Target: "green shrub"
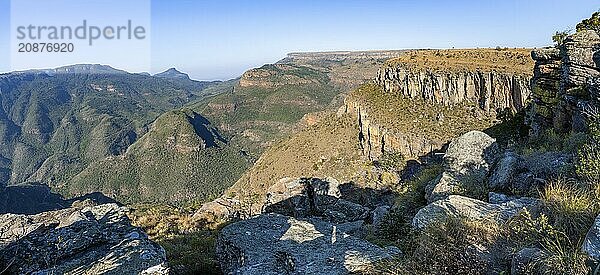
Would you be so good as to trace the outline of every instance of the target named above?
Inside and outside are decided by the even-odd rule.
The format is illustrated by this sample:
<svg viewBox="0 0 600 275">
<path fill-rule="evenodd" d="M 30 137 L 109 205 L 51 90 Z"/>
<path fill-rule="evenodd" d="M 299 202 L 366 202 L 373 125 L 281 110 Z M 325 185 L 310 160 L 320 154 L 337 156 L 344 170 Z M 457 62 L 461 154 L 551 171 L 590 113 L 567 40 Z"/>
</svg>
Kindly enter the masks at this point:
<svg viewBox="0 0 600 275">
<path fill-rule="evenodd" d="M 544 213 L 535 218 L 531 214 L 527 209 L 521 212 L 506 225 L 507 231 L 507 239 L 519 250 L 525 247 L 531 247 L 542 246 L 549 240 L 555 240 L 561 238 L 566 238 L 565 234 L 555 229 L 550 223 L 548 218 Z"/>
<path fill-rule="evenodd" d="M 576 170 L 578 175 L 589 183 L 595 186 L 598 186 L 600 181 L 600 127 L 598 119 L 595 115 L 589 117 L 590 122 L 589 127 L 589 134 L 585 144 L 581 146 L 581 148 L 578 153 L 578 160 Z"/>
<path fill-rule="evenodd" d="M 408 216 L 413 216 L 419 208 L 427 204 L 425 197 L 425 188 L 428 184 L 442 173 L 443 169 L 442 165 L 438 164 L 431 164 L 422 170 L 413 178 L 407 182 L 403 182 L 394 190 L 397 196 L 394 207 Z"/>
<path fill-rule="evenodd" d="M 576 28 L 577 32 L 583 31 L 586 30 L 595 30 L 596 32 L 600 32 L 600 12 L 594 12 L 590 18 L 582 20 L 581 22 L 576 25 Z"/>
<path fill-rule="evenodd" d="M 382 155 L 382 156 L 380 160 L 376 162 L 376 165 L 383 169 L 387 171 L 396 171 L 394 172 L 400 171 L 405 168 L 406 162 L 404 156 L 400 153 L 387 152 Z"/>
<path fill-rule="evenodd" d="M 568 37 L 571 32 L 571 30 L 566 30 L 562 31 L 557 31 L 552 37 L 553 42 L 558 46 L 563 44 L 564 40 Z"/>
<path fill-rule="evenodd" d="M 219 230 L 227 224 L 223 224 L 216 227 L 197 220 L 192 217 L 193 209 L 187 210 L 167 205 L 155 204 L 139 204 L 131 206 L 131 210 L 128 214 L 134 226 L 140 227 L 148 234 L 151 239 L 155 241 L 165 249 L 169 266 L 175 274 L 221 274 L 215 255 L 215 243 Z"/>
<path fill-rule="evenodd" d="M 586 264 L 587 256 L 581 252 L 579 246 L 565 246 L 561 243 L 556 243 L 552 246 L 548 247 L 545 251 L 545 256 L 536 261 L 535 261 L 530 264 L 530 268 L 534 274 L 570 275 L 585 275 L 590 273 L 591 269 Z"/>
<path fill-rule="evenodd" d="M 585 133 L 577 133 L 573 132 L 569 133 L 558 133 L 552 129 L 549 129 L 537 137 L 532 137 L 526 142 L 516 145 L 516 149 L 525 155 L 532 155 L 547 152 L 560 152 L 576 154 L 585 143 L 588 142 L 588 135 Z"/>
<path fill-rule="evenodd" d="M 425 187 L 429 182 L 437 177 L 443 170 L 442 166 L 438 164 L 433 164 L 426 167 L 422 170 L 412 179 L 406 182 L 402 182 L 395 188 L 396 200 L 392 210 L 384 219 L 379 227 L 376 234 L 369 236 L 369 240 L 382 246 L 393 245 L 399 247 L 405 254 L 414 247 L 414 241 L 416 236 L 411 224 L 412 218 L 418 210 L 427 204 L 425 197 Z"/>
</svg>

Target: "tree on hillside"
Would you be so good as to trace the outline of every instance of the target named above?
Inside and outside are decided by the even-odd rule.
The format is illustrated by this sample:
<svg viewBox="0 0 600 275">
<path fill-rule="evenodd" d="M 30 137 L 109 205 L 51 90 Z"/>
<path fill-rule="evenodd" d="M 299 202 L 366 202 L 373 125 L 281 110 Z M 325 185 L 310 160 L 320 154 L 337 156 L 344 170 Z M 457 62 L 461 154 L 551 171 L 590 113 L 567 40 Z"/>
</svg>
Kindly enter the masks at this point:
<svg viewBox="0 0 600 275">
<path fill-rule="evenodd" d="M 552 39 L 556 46 L 560 46 L 569 35 L 570 35 L 571 31 L 572 30 L 566 30 L 562 31 L 557 31 L 552 37 Z"/>
<path fill-rule="evenodd" d="M 576 27 L 577 32 L 580 32 L 586 30 L 593 30 L 600 33 L 600 11 L 592 14 L 590 18 L 582 20 Z"/>
</svg>

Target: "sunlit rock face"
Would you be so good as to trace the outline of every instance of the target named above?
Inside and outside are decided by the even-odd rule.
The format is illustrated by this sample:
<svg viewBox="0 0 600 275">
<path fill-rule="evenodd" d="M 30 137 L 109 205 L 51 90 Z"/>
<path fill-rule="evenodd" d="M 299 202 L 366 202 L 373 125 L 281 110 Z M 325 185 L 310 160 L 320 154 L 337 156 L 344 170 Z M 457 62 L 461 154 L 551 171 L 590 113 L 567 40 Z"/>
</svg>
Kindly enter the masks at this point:
<svg viewBox="0 0 600 275">
<path fill-rule="evenodd" d="M 585 131 L 586 127 L 585 116 L 586 110 L 592 109 L 597 105 L 600 82 L 600 37 L 596 31 L 582 31 L 568 37 L 563 44 L 556 48 L 549 48 L 537 49 L 532 52 L 532 57 L 536 62 L 532 82 L 533 100 L 532 108 L 528 119 L 534 135 L 538 135 L 545 129 L 551 128 L 559 132 L 580 131 Z"/>
</svg>

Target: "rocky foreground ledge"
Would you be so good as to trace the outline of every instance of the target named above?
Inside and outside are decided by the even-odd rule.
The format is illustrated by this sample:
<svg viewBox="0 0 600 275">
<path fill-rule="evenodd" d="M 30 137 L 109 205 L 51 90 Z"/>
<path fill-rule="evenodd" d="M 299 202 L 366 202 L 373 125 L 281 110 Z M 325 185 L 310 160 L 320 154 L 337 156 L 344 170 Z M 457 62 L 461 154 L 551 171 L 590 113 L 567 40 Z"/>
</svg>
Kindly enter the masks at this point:
<svg viewBox="0 0 600 275">
<path fill-rule="evenodd" d="M 399 248 L 392 247 L 382 248 L 354 236 L 362 227 L 362 222 L 354 222 L 335 225 L 316 218 L 301 220 L 279 214 L 272 213 L 262 215 L 225 227 L 217 239 L 217 256 L 224 274 L 254 274 L 258 275 L 271 274 L 345 274 L 365 271 L 372 263 L 389 258 L 400 253 Z"/>
<path fill-rule="evenodd" d="M 100 205 L 95 205 L 87 200 L 83 202 L 74 203 L 73 207 L 34 215 L 24 215 L 8 214 L 0 215 L 0 273 L 21 274 L 167 274 L 166 256 L 163 248 L 148 239 L 147 235 L 140 229 L 132 226 L 126 214 L 126 208 L 113 203 Z"/>
<path fill-rule="evenodd" d="M 397 247 L 380 247 L 365 240 L 368 226 L 376 226 L 387 212 L 391 203 L 389 193 L 363 190 L 345 183 L 341 183 L 332 178 L 322 179 L 313 178 L 295 179 L 284 178 L 274 185 L 270 187 L 266 196 L 262 214 L 229 225 L 220 232 L 216 246 L 216 254 L 222 270 L 226 274 L 347 274 L 367 271 L 376 263 L 382 260 L 391 258 L 402 253 Z"/>
</svg>

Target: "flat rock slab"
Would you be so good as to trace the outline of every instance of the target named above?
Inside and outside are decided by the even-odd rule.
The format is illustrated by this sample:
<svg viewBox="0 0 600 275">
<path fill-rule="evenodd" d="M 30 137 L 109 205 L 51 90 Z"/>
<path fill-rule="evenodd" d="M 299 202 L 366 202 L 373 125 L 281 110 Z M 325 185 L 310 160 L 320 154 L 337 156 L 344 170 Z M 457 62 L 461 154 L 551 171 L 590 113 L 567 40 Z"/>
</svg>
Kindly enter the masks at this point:
<svg viewBox="0 0 600 275">
<path fill-rule="evenodd" d="M 42 213 L 35 215 L 22 215 L 8 214 L 0 215 L 0 271 L 5 269 L 11 274 L 167 274 L 166 257 L 164 249 L 150 240 L 142 230 L 132 226 L 126 215 L 126 208 L 113 204 L 70 208 Z"/>
<path fill-rule="evenodd" d="M 227 274 L 343 274 L 362 271 L 372 263 L 390 257 L 398 252 L 391 249 L 384 249 L 349 234 L 361 226 L 360 222 L 341 224 L 336 226 L 330 223 L 318 219 L 300 220 L 278 214 L 271 213 L 262 215 L 229 225 L 222 230 L 217 241 L 217 256 L 223 272 Z"/>
<path fill-rule="evenodd" d="M 463 218 L 473 221 L 479 221 L 490 220 L 500 222 L 504 222 L 517 214 L 524 209 L 535 210 L 539 205 L 539 200 L 531 198 L 521 198 L 498 204 L 494 204 L 458 195 L 450 195 L 448 198 L 436 201 L 419 210 L 413 219 L 413 226 L 419 229 L 423 229 L 431 225 L 442 222 L 450 218 Z"/>
</svg>

